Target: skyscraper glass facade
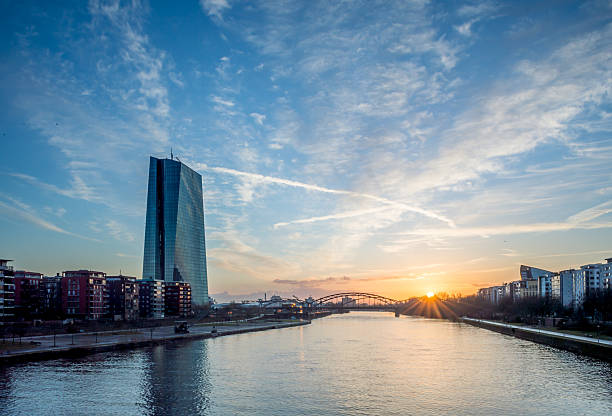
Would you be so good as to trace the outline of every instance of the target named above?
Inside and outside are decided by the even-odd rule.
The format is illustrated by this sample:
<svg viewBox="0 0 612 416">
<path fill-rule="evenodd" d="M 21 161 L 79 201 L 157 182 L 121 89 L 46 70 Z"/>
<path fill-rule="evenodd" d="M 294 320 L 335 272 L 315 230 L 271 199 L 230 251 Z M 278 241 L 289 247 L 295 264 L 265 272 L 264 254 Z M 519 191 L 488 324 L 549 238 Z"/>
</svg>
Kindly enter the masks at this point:
<svg viewBox="0 0 612 416">
<path fill-rule="evenodd" d="M 201 176 L 181 162 L 170 159 L 158 159 L 151 156 L 150 161 L 144 251 L 143 278 L 168 281 L 184 281 L 190 283 L 192 292 L 192 302 L 197 305 L 208 304 L 208 296 L 203 207 L 202 182 Z"/>
</svg>

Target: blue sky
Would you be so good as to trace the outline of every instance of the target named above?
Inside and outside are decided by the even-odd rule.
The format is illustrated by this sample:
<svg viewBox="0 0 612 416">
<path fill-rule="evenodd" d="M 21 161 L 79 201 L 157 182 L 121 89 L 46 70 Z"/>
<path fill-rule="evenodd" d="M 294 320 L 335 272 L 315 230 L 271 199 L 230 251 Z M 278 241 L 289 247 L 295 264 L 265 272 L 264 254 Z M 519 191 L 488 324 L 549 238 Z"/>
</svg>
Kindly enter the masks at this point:
<svg viewBox="0 0 612 416">
<path fill-rule="evenodd" d="M 557 271 L 612 256 L 612 105 L 612 10 L 608 1 L 587 2 L 265 1 L 196 0 L 179 2 L 3 2 L 0 71 L 1 94 L 0 213 L 0 253 L 19 267 L 51 274 L 76 267 L 141 275 L 148 155 L 164 157 L 171 152 L 203 175 L 210 293 L 251 294 L 263 291 L 308 295 L 346 289 L 367 290 L 400 298 L 435 290 L 474 292 L 478 287 L 516 279 L 521 262 Z"/>
</svg>

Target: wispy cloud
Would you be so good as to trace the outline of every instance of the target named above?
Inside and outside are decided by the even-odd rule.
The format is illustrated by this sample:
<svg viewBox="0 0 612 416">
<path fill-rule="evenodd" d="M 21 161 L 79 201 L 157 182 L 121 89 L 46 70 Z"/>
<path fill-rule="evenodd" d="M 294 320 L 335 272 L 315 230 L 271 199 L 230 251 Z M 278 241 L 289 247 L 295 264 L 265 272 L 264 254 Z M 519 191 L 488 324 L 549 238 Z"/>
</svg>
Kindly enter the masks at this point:
<svg viewBox="0 0 612 416">
<path fill-rule="evenodd" d="M 254 119 L 257 124 L 262 125 L 263 125 L 263 123 L 266 118 L 266 116 L 265 115 L 253 112 L 254 113 L 250 113 L 250 116 Z"/>
<path fill-rule="evenodd" d="M 547 232 L 566 231 L 577 229 L 587 230 L 604 229 L 612 228 L 612 222 L 598 223 L 580 223 L 559 222 L 555 223 L 512 224 L 493 227 L 464 227 L 444 229 L 425 228 L 404 232 L 408 235 L 417 235 L 443 237 L 456 237 L 454 238 L 477 236 L 485 238 L 497 235 L 506 235 Z"/>
<path fill-rule="evenodd" d="M 200 0 L 200 4 L 203 10 L 207 15 L 216 17 L 220 19 L 222 18 L 222 14 L 224 10 L 230 8 L 229 0 Z"/>
<path fill-rule="evenodd" d="M 122 225 L 115 220 L 110 220 L 106 222 L 106 226 L 110 235 L 117 240 L 122 241 L 131 242 L 135 241 L 135 236 L 124 228 L 126 227 Z"/>
<path fill-rule="evenodd" d="M 381 276 L 362 278 L 355 278 L 346 276 L 338 277 L 331 277 L 311 279 L 296 280 L 290 279 L 277 279 L 273 280 L 273 283 L 288 285 L 292 285 L 304 287 L 319 287 L 331 284 L 337 284 L 341 285 L 343 284 L 358 283 L 382 281 L 411 281 L 424 279 L 430 275 L 437 275 L 441 273 L 427 273 L 417 274 L 411 273 L 407 275 L 397 276 Z"/>
<path fill-rule="evenodd" d="M 462 18 L 468 18 L 469 20 L 459 25 L 455 26 L 455 29 L 461 34 L 465 36 L 471 36 L 472 34 L 471 26 L 483 19 L 489 18 L 497 12 L 499 7 L 493 2 L 484 1 L 474 5 L 467 4 L 460 7 L 457 11 L 457 15 Z"/>
<path fill-rule="evenodd" d="M 118 257 L 124 258 L 128 258 L 139 259 L 140 257 L 141 256 L 128 254 L 122 253 L 116 253 L 114 254 Z"/>
<path fill-rule="evenodd" d="M 209 263 L 214 264 L 216 268 L 235 273 L 239 273 L 256 278 L 268 278 L 271 276 L 285 275 L 297 271 L 298 266 L 282 259 L 268 254 L 262 253 L 242 240 L 234 227 L 230 226 L 226 231 L 209 233 L 208 239 L 217 243 L 220 247 L 212 248 L 207 250 L 207 256 Z"/>
<path fill-rule="evenodd" d="M 78 199 L 82 199 L 87 201 L 100 203 L 104 202 L 104 198 L 97 194 L 95 190 L 88 186 L 80 176 L 74 172 L 72 174 L 71 187 L 64 189 L 52 184 L 46 183 L 33 176 L 21 173 L 9 173 L 9 175 L 25 181 L 36 186 L 51 192 L 68 197 Z"/>
<path fill-rule="evenodd" d="M 612 213 L 612 200 L 611 200 L 592 207 L 584 210 L 568 218 L 568 222 L 575 223 L 583 223 L 594 219 L 607 214 Z"/>
<path fill-rule="evenodd" d="M 303 219 L 294 220 L 289 222 L 283 222 L 275 223 L 273 227 L 276 229 L 278 228 L 287 226 L 293 224 L 303 224 L 316 222 L 350 218 L 380 212 L 391 208 L 387 206 L 382 206 L 384 207 L 380 207 L 369 209 L 350 211 L 341 213 L 323 216 L 314 217 Z"/>
<path fill-rule="evenodd" d="M 494 89 L 493 93 L 482 101 L 482 105 L 475 106 L 458 117 L 452 128 L 445 132 L 446 137 L 441 148 L 439 157 L 432 159 L 425 167 L 422 174 L 412 181 L 410 188 L 414 191 L 454 184 L 477 179 L 487 174 L 504 172 L 509 157 L 526 153 L 541 145 L 555 141 L 565 144 L 571 143 L 574 134 L 570 129 L 570 123 L 586 109 L 589 103 L 599 103 L 609 89 L 599 81 L 605 78 L 611 58 L 609 54 L 601 52 L 609 47 L 612 30 L 612 24 L 601 31 L 596 31 L 569 43 L 542 60 L 533 62 L 523 61 L 516 66 L 513 80 Z"/>
<path fill-rule="evenodd" d="M 163 54 L 156 51 L 150 44 L 148 37 L 143 33 L 141 18 L 145 11 L 136 3 L 122 8 L 118 3 L 111 5 L 102 4 L 97 1 L 91 1 L 89 9 L 95 20 L 106 19 L 116 30 L 124 46 L 121 56 L 124 62 L 134 67 L 136 79 L 139 83 L 139 92 L 141 96 L 137 98 L 135 107 L 153 116 L 164 118 L 168 116 L 170 110 L 167 89 L 162 81 L 162 71 L 164 64 Z M 153 123 L 152 119 L 148 122 Z"/>
<path fill-rule="evenodd" d="M 14 198 L 5 197 L 9 203 L 0 201 L 0 210 L 4 212 L 4 214 L 30 223 L 37 226 L 50 231 L 71 236 L 90 241 L 100 242 L 99 240 L 89 237 L 80 235 L 66 230 L 40 217 L 32 207 Z"/>
<path fill-rule="evenodd" d="M 216 96 L 212 96 L 211 98 L 213 102 L 214 102 L 221 105 L 229 107 L 233 107 L 235 104 L 234 102 L 227 100 L 222 99 L 221 97 Z"/>
<path fill-rule="evenodd" d="M 44 206 L 44 211 L 52 214 L 58 217 L 62 217 L 66 214 L 67 210 L 65 208 L 61 207 L 54 209 L 53 207 L 47 206 L 45 208 Z"/>
<path fill-rule="evenodd" d="M 212 167 L 201 163 L 197 165 L 197 169 L 227 174 L 263 183 L 275 184 L 305 189 L 311 191 L 356 197 L 372 200 L 387 205 L 420 214 L 447 223 L 450 227 L 454 226 L 453 221 L 443 216 L 431 211 L 394 201 L 381 197 L 369 194 L 351 191 L 332 189 L 316 185 L 308 184 L 296 181 L 240 171 L 232 169 L 220 167 Z M 347 216 L 355 216 L 354 213 Z"/>
</svg>

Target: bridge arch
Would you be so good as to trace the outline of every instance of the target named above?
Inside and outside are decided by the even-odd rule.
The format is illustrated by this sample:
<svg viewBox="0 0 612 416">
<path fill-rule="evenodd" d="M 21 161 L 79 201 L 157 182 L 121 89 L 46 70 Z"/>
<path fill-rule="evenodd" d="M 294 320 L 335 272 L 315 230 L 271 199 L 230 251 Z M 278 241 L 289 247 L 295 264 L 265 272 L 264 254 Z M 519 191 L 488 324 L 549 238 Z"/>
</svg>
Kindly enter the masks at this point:
<svg viewBox="0 0 612 416">
<path fill-rule="evenodd" d="M 341 307 L 358 307 L 363 304 L 364 300 L 368 302 L 374 301 L 374 305 L 368 305 L 372 306 L 393 307 L 401 304 L 403 302 L 390 298 L 375 294 L 363 292 L 342 292 L 325 296 L 315 300 L 313 304 L 314 307 L 324 307 L 328 306 Z M 338 299 L 340 301 L 331 302 Z"/>
</svg>

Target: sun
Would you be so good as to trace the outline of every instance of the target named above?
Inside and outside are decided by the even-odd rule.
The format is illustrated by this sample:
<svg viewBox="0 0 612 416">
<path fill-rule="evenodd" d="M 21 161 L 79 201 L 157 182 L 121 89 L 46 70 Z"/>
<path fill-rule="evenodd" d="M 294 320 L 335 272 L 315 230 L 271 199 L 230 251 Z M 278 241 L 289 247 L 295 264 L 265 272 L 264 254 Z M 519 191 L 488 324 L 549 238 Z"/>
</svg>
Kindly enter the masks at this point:
<svg viewBox="0 0 612 416">
<path fill-rule="evenodd" d="M 434 292 L 430 291 L 426 293 L 427 297 L 430 298 L 434 296 Z"/>
</svg>

